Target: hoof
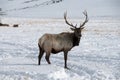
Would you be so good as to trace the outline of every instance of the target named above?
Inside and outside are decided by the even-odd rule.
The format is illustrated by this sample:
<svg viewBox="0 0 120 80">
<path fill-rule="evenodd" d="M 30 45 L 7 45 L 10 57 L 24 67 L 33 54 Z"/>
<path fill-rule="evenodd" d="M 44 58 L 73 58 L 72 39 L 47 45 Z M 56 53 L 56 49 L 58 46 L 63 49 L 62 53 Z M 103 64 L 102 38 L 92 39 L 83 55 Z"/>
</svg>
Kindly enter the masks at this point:
<svg viewBox="0 0 120 80">
<path fill-rule="evenodd" d="M 51 64 L 51 62 L 48 62 L 48 64 Z"/>
<path fill-rule="evenodd" d="M 63 68 L 70 70 L 70 68 L 66 67 Z"/>
<path fill-rule="evenodd" d="M 48 64 L 51 64 L 51 62 L 48 62 Z"/>
</svg>

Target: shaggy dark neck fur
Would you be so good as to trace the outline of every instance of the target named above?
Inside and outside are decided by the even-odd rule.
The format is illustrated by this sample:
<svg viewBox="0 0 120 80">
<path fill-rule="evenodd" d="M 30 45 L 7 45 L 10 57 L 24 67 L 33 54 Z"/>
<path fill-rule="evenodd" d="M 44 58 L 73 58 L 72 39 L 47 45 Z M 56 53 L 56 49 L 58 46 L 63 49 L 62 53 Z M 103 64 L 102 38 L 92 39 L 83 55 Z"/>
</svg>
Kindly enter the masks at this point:
<svg viewBox="0 0 120 80">
<path fill-rule="evenodd" d="M 76 37 L 74 33 L 73 34 L 73 46 L 78 46 L 80 41 L 80 38 Z"/>
</svg>

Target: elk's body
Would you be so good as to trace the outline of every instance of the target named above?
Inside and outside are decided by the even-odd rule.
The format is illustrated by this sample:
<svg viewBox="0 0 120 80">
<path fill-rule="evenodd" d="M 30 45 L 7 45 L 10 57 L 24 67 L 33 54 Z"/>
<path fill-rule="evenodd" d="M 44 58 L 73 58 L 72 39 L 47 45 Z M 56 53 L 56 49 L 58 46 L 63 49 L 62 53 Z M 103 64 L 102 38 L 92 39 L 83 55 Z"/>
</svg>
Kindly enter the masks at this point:
<svg viewBox="0 0 120 80">
<path fill-rule="evenodd" d="M 68 51 L 70 51 L 74 46 L 78 46 L 80 41 L 81 36 L 81 32 L 83 28 L 83 27 L 88 20 L 87 18 L 87 14 L 85 11 L 84 16 L 85 14 L 86 18 L 83 24 L 78 28 L 72 24 L 68 23 L 67 18 L 66 20 L 66 15 L 68 14 L 64 14 L 64 18 L 66 23 L 71 26 L 72 26 L 71 30 L 75 31 L 73 33 L 65 32 L 58 34 L 45 34 L 39 39 L 38 44 L 40 52 L 39 53 L 38 59 L 38 63 L 40 66 L 40 62 L 42 57 L 45 51 L 46 53 L 46 57 L 45 55 L 46 60 L 48 63 L 49 65 L 50 63 L 50 62 L 49 58 L 51 53 L 54 53 L 55 54 L 62 51 L 64 52 L 65 68 L 67 68 L 67 57 Z"/>
<path fill-rule="evenodd" d="M 44 51 L 46 52 L 50 52 L 55 53 L 66 50 L 66 49 L 69 50 L 72 48 L 73 44 L 70 42 L 73 42 L 72 38 L 73 34 L 69 33 L 62 33 L 58 34 L 46 34 L 41 37 L 39 41 L 40 47 L 44 47 Z"/>
</svg>

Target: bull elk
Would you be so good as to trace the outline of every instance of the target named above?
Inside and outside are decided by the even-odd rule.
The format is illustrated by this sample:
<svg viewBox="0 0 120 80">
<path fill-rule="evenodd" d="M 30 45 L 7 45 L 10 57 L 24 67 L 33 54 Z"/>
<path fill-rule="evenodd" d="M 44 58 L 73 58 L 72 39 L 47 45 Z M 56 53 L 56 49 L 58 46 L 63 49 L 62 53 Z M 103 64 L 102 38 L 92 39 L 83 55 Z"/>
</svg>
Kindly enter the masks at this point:
<svg viewBox="0 0 120 80">
<path fill-rule="evenodd" d="M 67 13 L 68 12 L 64 13 L 64 17 L 66 24 L 67 24 L 72 27 L 69 28 L 74 32 L 69 33 L 71 32 L 63 32 L 59 34 L 45 34 L 39 39 L 38 43 L 39 49 L 38 64 L 39 65 L 40 65 L 41 59 L 45 51 L 46 53 L 45 58 L 48 64 L 51 64 L 50 60 L 49 59 L 49 58 L 52 52 L 53 53 L 55 54 L 62 51 L 64 52 L 64 62 L 65 60 L 64 65 L 64 67 L 67 68 L 67 59 L 68 51 L 70 51 L 74 46 L 78 46 L 81 38 L 82 36 L 82 34 L 81 33 L 84 28 L 84 25 L 88 22 L 88 18 L 86 10 L 85 12 L 82 13 L 85 15 L 85 21 L 81 24 L 80 25 L 78 28 L 76 23 L 76 25 L 72 25 L 74 24 L 68 22 L 67 19 Z"/>
</svg>

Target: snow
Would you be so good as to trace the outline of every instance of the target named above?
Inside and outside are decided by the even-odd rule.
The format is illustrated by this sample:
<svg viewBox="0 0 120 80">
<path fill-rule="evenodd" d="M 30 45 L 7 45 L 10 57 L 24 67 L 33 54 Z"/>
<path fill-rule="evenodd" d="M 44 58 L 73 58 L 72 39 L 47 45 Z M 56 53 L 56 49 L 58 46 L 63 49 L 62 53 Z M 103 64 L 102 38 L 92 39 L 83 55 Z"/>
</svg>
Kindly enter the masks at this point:
<svg viewBox="0 0 120 80">
<path fill-rule="evenodd" d="M 0 80 L 120 80 L 120 20 L 114 19 L 96 19 L 88 20 L 90 21 L 86 24 L 85 28 L 82 33 L 82 38 L 79 46 L 74 47 L 69 53 L 68 58 L 68 64 L 69 70 L 65 69 L 64 68 L 64 61 L 63 54 L 62 52 L 58 54 L 52 54 L 50 58 L 52 64 L 49 65 L 45 60 L 44 55 L 41 62 L 41 65 L 37 65 L 38 61 L 38 48 L 37 43 L 39 38 L 45 33 L 55 33 L 66 32 L 70 31 L 69 26 L 65 24 L 64 20 L 62 19 L 40 19 L 20 18 L 2 18 L 1 22 L 10 24 L 10 27 L 0 27 Z M 83 20 L 81 19 L 69 19 L 74 24 L 78 23 Z M 16 23 L 20 25 L 17 29 L 11 26 Z"/>
<path fill-rule="evenodd" d="M 119 8 L 120 8 L 118 0 L 114 1 L 115 0 L 95 0 L 94 2 L 87 0 L 54 0 L 55 1 L 62 1 L 58 3 L 53 3 L 53 0 L 5 0 L 0 0 L 0 9 L 1 9 L 0 13 L 7 14 L 5 15 L 1 15 L 0 18 L 0 22 L 9 24 L 11 26 L 9 27 L 0 26 L 0 80 L 120 80 L 120 19 Z M 85 25 L 85 28 L 82 33 L 82 38 L 80 42 L 80 45 L 75 47 L 69 52 L 68 57 L 68 67 L 71 69 L 64 69 L 64 62 L 63 51 L 58 54 L 51 54 L 50 59 L 52 64 L 47 64 L 46 59 L 45 61 L 44 55 L 41 62 L 41 65 L 37 65 L 38 63 L 38 39 L 45 33 L 53 33 L 55 34 L 63 32 L 71 32 L 70 27 L 66 24 L 65 23 L 63 19 L 63 14 L 66 10 L 68 14 L 69 21 L 75 24 L 77 23 L 79 27 L 79 23 L 83 21 L 82 15 L 83 17 L 82 11 L 87 10 L 89 18 L 89 22 Z M 13 28 L 15 27 L 11 27 L 15 24 L 19 24 L 19 27 Z"/>
<path fill-rule="evenodd" d="M 109 16 L 113 17 L 120 18 L 120 10 L 119 12 L 120 4 L 119 6 L 120 1 L 118 0 L 96 0 L 92 1 L 88 0 L 0 0 L 0 7 L 4 13 L 5 14 L 7 14 L 3 16 L 12 17 L 23 17 L 23 18 L 25 17 L 30 18 L 28 17 L 35 18 L 63 18 L 63 14 L 66 10 L 69 14 L 69 16 L 74 18 L 78 18 L 82 16 L 81 12 L 84 12 L 82 11 L 87 10 L 89 14 L 89 18 L 90 17 L 92 18 L 93 16 L 97 17 L 100 16 L 104 16 L 109 17 Z M 53 1 L 60 1 L 57 3 L 53 3 Z"/>
</svg>

